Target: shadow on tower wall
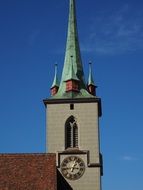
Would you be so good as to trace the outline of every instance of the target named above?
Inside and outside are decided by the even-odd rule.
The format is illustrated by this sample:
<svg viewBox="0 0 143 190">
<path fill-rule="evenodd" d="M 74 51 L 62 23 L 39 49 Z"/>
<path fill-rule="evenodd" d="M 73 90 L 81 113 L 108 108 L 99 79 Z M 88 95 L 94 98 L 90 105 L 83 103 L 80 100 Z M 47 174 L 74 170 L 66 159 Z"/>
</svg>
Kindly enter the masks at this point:
<svg viewBox="0 0 143 190">
<path fill-rule="evenodd" d="M 57 190 L 73 190 L 66 180 L 65 180 L 59 171 L 57 169 Z"/>
</svg>

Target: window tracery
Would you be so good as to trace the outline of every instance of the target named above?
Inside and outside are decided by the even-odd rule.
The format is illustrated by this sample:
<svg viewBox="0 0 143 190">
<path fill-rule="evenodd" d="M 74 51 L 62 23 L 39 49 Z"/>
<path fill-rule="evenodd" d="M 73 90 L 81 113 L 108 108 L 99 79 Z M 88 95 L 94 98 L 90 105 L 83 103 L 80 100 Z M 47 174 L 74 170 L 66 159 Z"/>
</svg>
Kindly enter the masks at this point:
<svg viewBox="0 0 143 190">
<path fill-rule="evenodd" d="M 75 116 L 72 116 L 68 118 L 65 124 L 65 146 L 66 150 L 68 148 L 78 148 L 78 128 L 76 120 L 74 117 Z"/>
</svg>

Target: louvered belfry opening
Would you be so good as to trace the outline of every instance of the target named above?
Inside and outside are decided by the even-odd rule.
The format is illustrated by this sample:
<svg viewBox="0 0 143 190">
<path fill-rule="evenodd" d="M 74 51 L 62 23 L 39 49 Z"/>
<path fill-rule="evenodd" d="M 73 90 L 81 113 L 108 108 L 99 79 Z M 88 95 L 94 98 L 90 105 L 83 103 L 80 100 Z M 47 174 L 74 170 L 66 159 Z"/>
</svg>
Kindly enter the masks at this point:
<svg viewBox="0 0 143 190">
<path fill-rule="evenodd" d="M 65 124 L 65 147 L 66 149 L 71 148 L 78 148 L 78 127 L 75 119 L 74 116 L 70 116 L 67 120 Z"/>
</svg>

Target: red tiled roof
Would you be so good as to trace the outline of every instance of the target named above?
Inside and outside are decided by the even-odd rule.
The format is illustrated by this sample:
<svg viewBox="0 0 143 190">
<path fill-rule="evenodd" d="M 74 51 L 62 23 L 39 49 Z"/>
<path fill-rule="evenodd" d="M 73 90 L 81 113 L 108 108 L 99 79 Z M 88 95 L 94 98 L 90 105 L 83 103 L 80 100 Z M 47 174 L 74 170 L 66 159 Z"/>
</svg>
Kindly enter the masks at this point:
<svg viewBox="0 0 143 190">
<path fill-rule="evenodd" d="M 0 190 L 56 190 L 57 186 L 57 181 L 56 162 L 56 155 L 54 154 L 0 154 Z"/>
</svg>

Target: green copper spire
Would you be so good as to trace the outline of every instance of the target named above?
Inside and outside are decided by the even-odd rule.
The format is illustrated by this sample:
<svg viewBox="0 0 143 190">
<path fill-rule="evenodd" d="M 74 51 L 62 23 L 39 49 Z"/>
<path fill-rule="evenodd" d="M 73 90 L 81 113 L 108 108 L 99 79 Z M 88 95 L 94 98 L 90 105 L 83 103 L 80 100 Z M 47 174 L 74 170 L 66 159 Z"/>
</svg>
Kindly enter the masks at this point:
<svg viewBox="0 0 143 190">
<path fill-rule="evenodd" d="M 89 66 L 89 74 L 88 81 L 88 85 L 92 85 L 95 86 L 94 79 L 93 81 L 92 68 L 92 63 L 90 61 Z"/>
<path fill-rule="evenodd" d="M 79 46 L 78 35 L 77 28 L 76 15 L 75 4 L 75 0 L 70 0 L 69 16 L 68 29 L 67 41 L 66 48 L 65 58 L 64 65 L 61 82 L 65 81 L 65 77 L 66 79 L 72 67 L 71 66 L 71 57 L 72 55 L 73 68 L 74 72 L 77 76 L 77 77 L 80 81 L 81 82 L 81 86 L 83 86 L 85 85 L 84 80 L 84 75 L 82 65 L 80 50 Z"/>
<path fill-rule="evenodd" d="M 55 74 L 52 86 L 50 87 L 52 88 L 56 86 L 57 87 L 59 87 L 59 81 L 57 75 L 57 66 L 59 65 L 55 64 Z"/>
<path fill-rule="evenodd" d="M 65 81 L 72 80 L 74 80 L 79 81 L 79 80 L 76 75 L 74 71 L 73 62 L 73 56 L 71 56 L 70 68 L 68 74 L 65 79 Z"/>
<path fill-rule="evenodd" d="M 82 63 L 80 50 L 78 36 L 77 26 L 75 4 L 75 0 L 70 0 L 69 13 L 68 30 L 66 48 L 65 57 L 61 80 L 60 84 L 59 89 L 56 95 L 51 98 L 53 98 L 57 99 L 62 98 L 85 98 L 94 97 L 88 92 L 84 78 L 84 75 Z M 66 83 L 67 79 L 75 79 L 79 81 L 79 92 L 66 92 Z M 71 61 L 71 57 L 72 55 L 72 59 Z"/>
</svg>

